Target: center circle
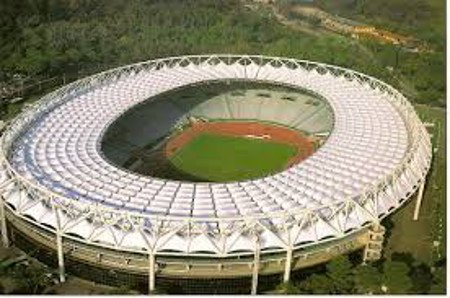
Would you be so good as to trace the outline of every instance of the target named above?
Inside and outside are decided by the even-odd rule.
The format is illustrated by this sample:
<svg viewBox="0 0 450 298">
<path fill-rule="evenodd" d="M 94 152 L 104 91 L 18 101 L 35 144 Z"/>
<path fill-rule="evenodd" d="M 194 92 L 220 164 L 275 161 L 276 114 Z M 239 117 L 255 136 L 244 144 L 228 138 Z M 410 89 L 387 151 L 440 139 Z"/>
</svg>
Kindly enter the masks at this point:
<svg viewBox="0 0 450 298">
<path fill-rule="evenodd" d="M 112 123 L 104 134 L 101 144 L 102 154 L 113 164 L 139 174 L 171 180 L 198 182 L 233 182 L 260 178 L 280 172 L 304 160 L 313 153 L 325 142 L 333 127 L 333 112 L 327 101 L 315 93 L 290 86 L 254 81 L 232 81 L 209 81 L 198 84 L 185 86 L 156 95 L 127 111 Z"/>
</svg>

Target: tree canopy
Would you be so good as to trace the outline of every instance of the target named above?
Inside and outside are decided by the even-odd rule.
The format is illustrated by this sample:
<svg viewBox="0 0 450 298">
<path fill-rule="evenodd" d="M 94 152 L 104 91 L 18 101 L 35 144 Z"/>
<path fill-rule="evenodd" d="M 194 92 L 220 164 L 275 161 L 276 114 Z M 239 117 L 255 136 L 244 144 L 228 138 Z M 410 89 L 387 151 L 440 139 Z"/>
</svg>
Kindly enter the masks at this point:
<svg viewBox="0 0 450 298">
<path fill-rule="evenodd" d="M 182 0 L 159 1 L 139 0 L 128 2 L 120 0 L 45 0 L 25 1 L 5 0 L 0 9 L 2 16 L 0 22 L 0 81 L 16 73 L 33 76 L 90 73 L 117 66 L 154 58 L 188 54 L 214 53 L 264 54 L 314 60 L 352 68 L 387 81 L 406 92 L 410 89 L 414 91 L 407 95 L 418 101 L 441 104 L 445 90 L 443 56 L 441 52 L 422 54 L 401 52 L 399 66 L 394 75 L 386 69 L 392 64 L 396 49 L 392 47 L 357 41 L 335 34 L 309 34 L 281 25 L 272 15 L 249 9 L 238 0 L 222 1 L 196 0 Z M 412 87 L 403 83 L 399 76 L 411 81 Z M 365 1 L 364 6 L 371 6 L 373 1 Z"/>
</svg>

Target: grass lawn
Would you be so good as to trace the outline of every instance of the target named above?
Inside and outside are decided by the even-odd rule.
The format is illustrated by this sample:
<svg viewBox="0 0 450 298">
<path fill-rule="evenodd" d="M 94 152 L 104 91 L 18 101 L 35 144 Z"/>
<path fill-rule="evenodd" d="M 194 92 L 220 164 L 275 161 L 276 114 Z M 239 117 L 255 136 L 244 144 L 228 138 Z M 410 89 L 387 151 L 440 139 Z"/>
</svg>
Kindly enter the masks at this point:
<svg viewBox="0 0 450 298">
<path fill-rule="evenodd" d="M 389 218 L 393 223 L 392 234 L 388 240 L 385 251 L 385 254 L 388 258 L 392 253 L 397 252 L 411 253 L 418 260 L 430 264 L 444 257 L 445 255 L 445 230 L 446 206 L 445 202 L 446 196 L 446 176 L 445 167 L 446 163 L 445 148 L 445 109 L 433 108 L 423 105 L 419 105 L 415 107 L 418 114 L 423 121 L 436 123 L 434 127 L 430 132 L 434 135 L 432 139 L 433 143 L 433 148 L 437 148 L 433 160 L 431 171 L 428 175 L 428 177 L 418 221 L 413 221 L 413 214 L 416 202 L 415 195 L 408 204 Z M 433 244 L 434 241 L 439 244 L 434 248 Z"/>
<path fill-rule="evenodd" d="M 180 171 L 205 181 L 218 182 L 251 179 L 267 175 L 282 170 L 290 158 L 296 154 L 296 148 L 289 145 L 271 142 L 263 140 L 209 134 L 205 133 L 198 136 L 189 143 L 175 153 L 170 159 L 171 164 Z"/>
</svg>

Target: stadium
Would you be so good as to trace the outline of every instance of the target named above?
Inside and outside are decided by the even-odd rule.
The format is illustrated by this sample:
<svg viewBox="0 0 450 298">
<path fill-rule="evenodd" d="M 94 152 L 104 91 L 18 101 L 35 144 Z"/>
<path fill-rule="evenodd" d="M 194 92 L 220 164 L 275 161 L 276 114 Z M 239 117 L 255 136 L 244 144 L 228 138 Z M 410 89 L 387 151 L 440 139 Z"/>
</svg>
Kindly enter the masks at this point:
<svg viewBox="0 0 450 298">
<path fill-rule="evenodd" d="M 58 266 L 61 280 L 65 279 L 65 270 L 92 278 L 142 280 L 152 292 L 165 278 L 192 281 L 245 278 L 252 293 L 258 293 L 258 278 L 279 274 L 287 282 L 293 270 L 324 262 L 336 255 L 364 248 L 365 260 L 380 258 L 384 229 L 379 222 L 404 204 L 419 189 L 420 195 L 431 161 L 431 145 L 429 135 L 408 100 L 392 87 L 376 79 L 352 70 L 310 61 L 274 57 L 238 55 L 201 55 L 159 59 L 116 68 L 76 81 L 49 94 L 25 110 L 9 124 L 1 138 L 0 168 L 1 226 L 3 243 L 46 250 L 41 257 Z"/>
</svg>

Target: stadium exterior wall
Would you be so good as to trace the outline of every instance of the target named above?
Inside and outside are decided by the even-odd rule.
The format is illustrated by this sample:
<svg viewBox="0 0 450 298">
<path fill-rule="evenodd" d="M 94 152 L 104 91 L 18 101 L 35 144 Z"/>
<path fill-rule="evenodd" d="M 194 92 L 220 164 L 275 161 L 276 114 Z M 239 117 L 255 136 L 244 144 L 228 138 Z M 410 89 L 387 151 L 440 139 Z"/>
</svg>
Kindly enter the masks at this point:
<svg viewBox="0 0 450 298">
<path fill-rule="evenodd" d="M 253 257 L 236 257 L 219 259 L 215 258 L 183 258 L 163 255 L 155 258 L 158 277 L 169 277 L 198 279 L 211 278 L 217 279 L 252 276 Z M 93 267 L 99 267 L 105 270 L 115 270 L 130 274 L 143 275 L 148 275 L 149 265 L 147 252 L 137 253 L 128 253 L 124 251 L 88 245 L 66 239 L 63 245 L 65 258 L 80 262 Z M 291 269 L 295 270 L 312 266 L 325 262 L 336 256 L 364 248 L 368 242 L 367 227 L 345 238 L 335 240 L 305 249 L 298 250 L 293 252 Z M 24 235 L 37 247 L 56 253 L 56 238 L 54 234 L 35 225 L 25 218 L 21 218 L 8 211 L 7 215 L 9 235 L 14 244 L 15 232 Z M 286 253 L 275 253 L 270 255 L 261 257 L 259 274 L 263 275 L 272 274 L 278 274 L 285 270 Z"/>
</svg>

